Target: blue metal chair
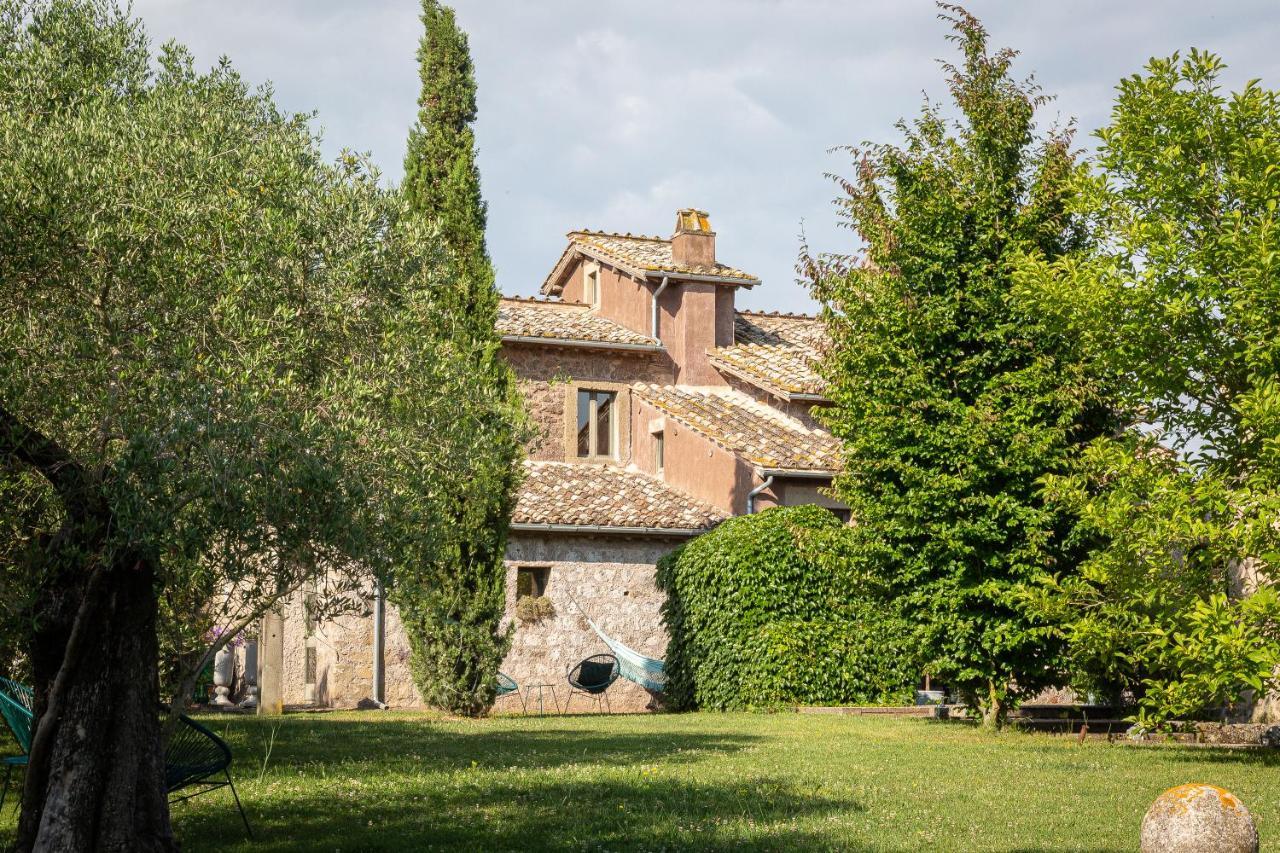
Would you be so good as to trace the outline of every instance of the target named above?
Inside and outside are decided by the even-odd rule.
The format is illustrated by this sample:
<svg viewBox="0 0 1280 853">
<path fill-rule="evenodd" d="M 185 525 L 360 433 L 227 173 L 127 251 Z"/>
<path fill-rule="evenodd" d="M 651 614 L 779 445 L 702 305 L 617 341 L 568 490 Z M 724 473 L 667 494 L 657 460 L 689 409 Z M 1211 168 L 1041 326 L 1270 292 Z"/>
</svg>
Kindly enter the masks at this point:
<svg viewBox="0 0 1280 853">
<path fill-rule="evenodd" d="M 31 688 L 5 678 L 0 678 L 0 712 L 23 753 L 13 756 L 6 756 L 1 760 L 5 767 L 4 787 L 0 791 L 0 809 L 2 809 L 14 767 L 27 767 L 32 735 L 33 711 L 33 694 Z"/>
<path fill-rule="evenodd" d="M 496 693 L 495 700 L 514 694 L 521 701 L 522 709 L 527 714 L 527 708 L 526 701 L 520 690 L 518 683 L 509 676 L 499 671 L 496 678 Z"/>
<path fill-rule="evenodd" d="M 180 715 L 166 746 L 165 759 L 165 787 L 171 804 L 223 787 L 229 787 L 249 837 L 253 838 L 252 831 L 229 774 L 232 755 L 229 746 L 210 730 L 185 715 Z M 4 788 L 0 793 L 0 807 L 2 809 L 13 767 L 27 765 L 34 719 L 32 688 L 0 677 L 0 711 L 22 751 L 22 755 L 5 757 L 3 761 L 6 767 Z M 190 788 L 199 789 L 179 796 L 172 796 Z"/>
</svg>

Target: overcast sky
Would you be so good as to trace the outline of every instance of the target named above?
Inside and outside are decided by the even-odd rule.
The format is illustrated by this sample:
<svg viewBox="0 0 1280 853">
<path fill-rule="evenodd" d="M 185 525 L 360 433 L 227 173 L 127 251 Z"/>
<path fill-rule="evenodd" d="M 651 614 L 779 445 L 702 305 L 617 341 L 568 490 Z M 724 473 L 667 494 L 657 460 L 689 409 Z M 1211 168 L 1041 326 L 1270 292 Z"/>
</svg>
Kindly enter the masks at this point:
<svg viewBox="0 0 1280 853">
<path fill-rule="evenodd" d="M 825 251 L 852 249 L 852 235 L 837 226 L 833 186 L 823 173 L 846 171 L 846 159 L 826 152 L 833 146 L 895 139 L 894 120 L 917 113 L 923 94 L 946 95 L 936 59 L 955 57 L 933 4 L 924 0 L 456 0 L 457 16 L 469 35 L 479 83 L 478 156 L 489 210 L 489 245 L 504 293 L 534 294 L 563 248 L 565 231 L 584 227 L 668 236 L 678 207 L 695 206 L 710 211 L 719 259 L 760 276 L 764 285 L 739 297 L 741 308 L 810 310 L 812 303 L 793 273 L 801 221 L 813 247 Z M 154 42 L 175 38 L 189 46 L 203 66 L 226 54 L 252 82 L 272 81 L 284 109 L 317 112 L 327 151 L 335 155 L 344 147 L 370 152 L 388 179 L 400 178 L 407 129 L 416 116 L 419 2 L 407 0 L 134 0 Z M 991 30 L 993 45 L 1020 49 L 1019 76 L 1033 72 L 1047 93 L 1058 96 L 1043 121 L 1075 117 L 1086 135 L 1106 120 L 1116 81 L 1139 70 L 1147 58 L 1194 46 L 1216 51 L 1228 61 L 1230 86 L 1253 77 L 1280 89 L 1280 5 L 1275 1 L 973 0 L 967 5 Z"/>
</svg>

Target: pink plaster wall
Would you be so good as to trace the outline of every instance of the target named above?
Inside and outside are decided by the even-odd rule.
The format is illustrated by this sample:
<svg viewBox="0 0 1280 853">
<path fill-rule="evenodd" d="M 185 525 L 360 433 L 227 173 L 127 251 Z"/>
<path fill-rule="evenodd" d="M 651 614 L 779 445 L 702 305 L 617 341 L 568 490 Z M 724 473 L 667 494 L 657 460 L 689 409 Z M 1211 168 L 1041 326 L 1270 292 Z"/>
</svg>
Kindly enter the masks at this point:
<svg viewBox="0 0 1280 853">
<path fill-rule="evenodd" d="M 744 512 L 747 492 L 759 483 L 751 466 L 699 434 L 669 417 L 664 418 L 660 411 L 633 395 L 632 420 L 633 465 L 651 475 L 656 475 L 650 423 L 663 418 L 665 441 L 665 462 L 663 480 L 677 490 L 730 514 Z"/>
</svg>

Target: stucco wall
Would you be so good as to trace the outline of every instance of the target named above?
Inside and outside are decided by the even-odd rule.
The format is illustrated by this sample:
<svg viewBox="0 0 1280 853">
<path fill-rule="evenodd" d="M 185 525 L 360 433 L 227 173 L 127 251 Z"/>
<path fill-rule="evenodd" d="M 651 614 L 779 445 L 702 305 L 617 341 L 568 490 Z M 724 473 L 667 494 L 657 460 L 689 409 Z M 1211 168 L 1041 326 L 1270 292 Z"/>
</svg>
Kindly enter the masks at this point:
<svg viewBox="0 0 1280 853">
<path fill-rule="evenodd" d="M 728 514 L 736 514 L 744 511 L 747 492 L 758 483 L 752 466 L 672 418 L 663 416 L 660 411 L 633 394 L 632 415 L 633 464 L 645 473 L 656 475 L 650 426 L 654 420 L 664 419 L 664 471 L 662 479 L 680 492 L 709 504 Z"/>
</svg>

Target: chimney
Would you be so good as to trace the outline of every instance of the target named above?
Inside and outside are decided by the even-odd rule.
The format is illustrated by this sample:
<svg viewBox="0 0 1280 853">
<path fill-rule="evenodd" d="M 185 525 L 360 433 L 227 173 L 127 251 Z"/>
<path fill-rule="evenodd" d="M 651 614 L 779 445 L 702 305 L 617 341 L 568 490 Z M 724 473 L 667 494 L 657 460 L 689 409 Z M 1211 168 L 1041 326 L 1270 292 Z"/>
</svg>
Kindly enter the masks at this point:
<svg viewBox="0 0 1280 853">
<path fill-rule="evenodd" d="M 713 266 L 715 262 L 715 232 L 711 231 L 708 214 L 704 211 L 693 209 L 678 210 L 675 231 L 671 239 L 671 247 L 672 259 L 676 264 L 692 266 Z"/>
</svg>

